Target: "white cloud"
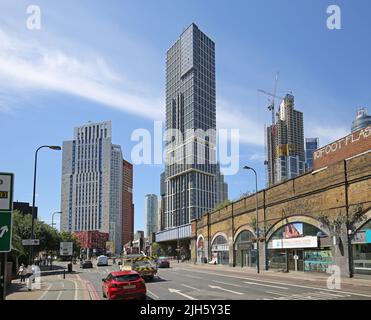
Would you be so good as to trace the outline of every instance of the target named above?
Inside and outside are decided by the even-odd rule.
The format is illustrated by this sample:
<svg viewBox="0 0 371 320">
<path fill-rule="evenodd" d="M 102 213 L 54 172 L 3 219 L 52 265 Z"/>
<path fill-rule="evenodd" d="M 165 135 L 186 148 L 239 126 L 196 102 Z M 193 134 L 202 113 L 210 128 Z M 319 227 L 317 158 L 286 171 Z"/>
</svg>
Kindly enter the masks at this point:
<svg viewBox="0 0 371 320">
<path fill-rule="evenodd" d="M 161 94 L 152 95 L 143 93 L 143 87 L 135 88 L 125 76 L 112 70 L 105 60 L 97 55 L 92 58 L 84 58 L 92 56 L 91 52 L 83 52 L 82 48 L 76 49 L 80 57 L 67 54 L 62 50 L 57 48 L 49 48 L 37 42 L 26 37 L 22 38 L 13 34 L 7 33 L 0 28 L 0 85 L 4 91 L 25 93 L 21 90 L 45 90 L 59 92 L 77 96 L 111 108 L 134 114 L 144 118 L 155 120 L 164 120 L 165 104 Z M 240 129 L 240 143 L 262 147 L 264 143 L 264 122 L 256 119 L 250 109 L 239 106 L 223 99 L 218 99 L 217 108 L 217 127 L 221 129 Z M 306 137 L 319 137 L 321 146 L 348 134 L 347 128 L 307 124 L 306 129 Z M 0 112 L 11 112 L 14 97 L 0 97 Z M 256 154 L 250 157 L 250 160 L 263 160 L 264 156 Z"/>
<path fill-rule="evenodd" d="M 13 89 L 19 89 L 48 90 L 62 92 L 78 96 L 107 106 L 138 115 L 142 117 L 158 120 L 163 118 L 163 104 L 160 99 L 142 95 L 131 92 L 122 84 L 122 78 L 108 67 L 104 60 L 99 57 L 92 61 L 82 61 L 76 57 L 70 56 L 57 49 L 49 49 L 27 39 L 22 39 L 8 35 L 0 28 L 0 84 L 4 87 L 9 86 Z"/>
<path fill-rule="evenodd" d="M 217 108 L 217 128 L 223 128 L 240 129 L 240 139 L 241 143 L 262 146 L 264 145 L 264 124 L 256 121 L 245 114 L 241 111 L 242 109 L 237 106 L 233 106 L 226 101 L 222 100 L 219 100 Z"/>
<path fill-rule="evenodd" d="M 322 146 L 326 145 L 343 137 L 349 134 L 350 133 L 350 129 L 345 127 L 340 127 L 325 125 L 321 125 L 309 123 L 306 129 L 307 132 L 306 137 L 314 137 L 312 138 L 318 137 L 320 146 Z"/>
</svg>

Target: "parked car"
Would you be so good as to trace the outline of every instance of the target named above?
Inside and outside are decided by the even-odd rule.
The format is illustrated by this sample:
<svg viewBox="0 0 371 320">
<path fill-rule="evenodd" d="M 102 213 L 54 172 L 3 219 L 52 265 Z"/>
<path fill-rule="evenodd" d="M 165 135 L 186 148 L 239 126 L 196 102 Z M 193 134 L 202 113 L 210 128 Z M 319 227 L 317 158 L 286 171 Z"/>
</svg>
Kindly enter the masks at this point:
<svg viewBox="0 0 371 320">
<path fill-rule="evenodd" d="M 89 260 L 84 260 L 86 261 L 81 261 L 80 266 L 80 268 L 84 268 L 82 269 L 89 268 L 93 268 L 93 265 L 91 261 Z"/>
<path fill-rule="evenodd" d="M 146 287 L 145 282 L 136 271 L 129 270 L 125 271 L 111 272 L 106 278 L 102 279 L 102 289 L 103 297 L 112 300 L 137 299 L 143 300 L 146 299 Z"/>
<path fill-rule="evenodd" d="M 101 256 L 98 256 L 97 261 L 97 266 L 108 266 L 108 257 L 103 255 L 99 255 Z"/>
<path fill-rule="evenodd" d="M 170 263 L 168 259 L 166 258 L 168 257 L 159 257 L 157 260 L 157 264 L 158 268 L 170 268 Z"/>
</svg>

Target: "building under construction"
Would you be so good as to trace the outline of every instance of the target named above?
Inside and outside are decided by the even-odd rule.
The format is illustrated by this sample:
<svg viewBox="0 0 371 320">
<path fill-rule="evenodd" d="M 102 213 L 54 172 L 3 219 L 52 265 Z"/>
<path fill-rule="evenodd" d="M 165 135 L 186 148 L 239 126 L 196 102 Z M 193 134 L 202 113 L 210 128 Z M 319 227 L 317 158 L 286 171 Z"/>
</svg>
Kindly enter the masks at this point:
<svg viewBox="0 0 371 320">
<path fill-rule="evenodd" d="M 293 178 L 305 172 L 305 159 L 304 136 L 303 113 L 294 109 L 294 96 L 288 93 L 281 103 L 276 117 L 276 121 L 270 126 L 266 128 L 266 154 L 267 176 L 267 186 L 271 186 L 285 180 Z"/>
</svg>

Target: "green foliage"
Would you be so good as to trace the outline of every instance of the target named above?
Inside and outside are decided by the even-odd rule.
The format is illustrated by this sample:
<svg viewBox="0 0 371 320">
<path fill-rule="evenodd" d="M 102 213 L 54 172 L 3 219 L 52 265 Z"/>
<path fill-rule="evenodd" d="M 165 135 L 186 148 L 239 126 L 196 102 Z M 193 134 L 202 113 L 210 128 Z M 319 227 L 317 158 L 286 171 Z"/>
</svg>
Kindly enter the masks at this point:
<svg viewBox="0 0 371 320">
<path fill-rule="evenodd" d="M 153 255 L 162 256 L 166 256 L 170 255 L 170 253 L 165 245 L 154 242 L 153 244 L 152 242 L 152 251 Z"/>
<path fill-rule="evenodd" d="M 220 210 L 226 207 L 231 204 L 231 201 L 229 200 L 225 200 L 225 201 L 217 205 L 214 210 Z"/>
<path fill-rule="evenodd" d="M 68 232 L 62 232 L 60 233 L 55 229 L 43 222 L 36 219 L 35 218 L 34 223 L 35 238 L 40 240 L 40 245 L 34 247 L 34 252 L 36 256 L 40 252 L 46 252 L 55 255 L 59 253 L 60 242 L 73 242 L 75 252 L 80 252 L 80 244 L 77 238 L 72 234 Z M 27 263 L 27 258 L 29 254 L 30 246 L 22 246 L 22 239 L 31 239 L 31 229 L 32 219 L 31 215 L 23 215 L 18 211 L 14 211 L 12 217 L 13 221 L 12 234 L 12 250 L 10 253 L 10 257 L 15 263 L 18 268 L 18 261 Z"/>
</svg>

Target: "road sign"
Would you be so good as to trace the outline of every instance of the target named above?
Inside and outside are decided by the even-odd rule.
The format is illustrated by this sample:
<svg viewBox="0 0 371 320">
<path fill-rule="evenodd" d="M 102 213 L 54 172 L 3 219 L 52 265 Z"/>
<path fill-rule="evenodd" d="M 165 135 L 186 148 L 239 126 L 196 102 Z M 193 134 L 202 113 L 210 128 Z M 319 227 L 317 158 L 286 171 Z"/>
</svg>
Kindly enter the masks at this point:
<svg viewBox="0 0 371 320">
<path fill-rule="evenodd" d="M 23 239 L 22 241 L 22 245 L 31 246 L 36 246 L 40 244 L 40 243 L 39 239 Z"/>
<path fill-rule="evenodd" d="M 0 252 L 11 252 L 12 228 L 12 221 L 13 199 L 13 185 L 14 175 L 11 173 L 0 173 Z"/>
<path fill-rule="evenodd" d="M 0 173 L 0 212 L 11 212 L 12 210 L 13 198 L 13 174 L 9 173 Z"/>
<path fill-rule="evenodd" d="M 10 252 L 11 250 L 11 239 L 12 229 L 11 212 L 2 212 L 0 215 L 0 252 Z"/>
<path fill-rule="evenodd" d="M 61 242 L 60 245 L 60 255 L 63 256 L 72 256 L 73 254 L 73 242 Z"/>
</svg>

